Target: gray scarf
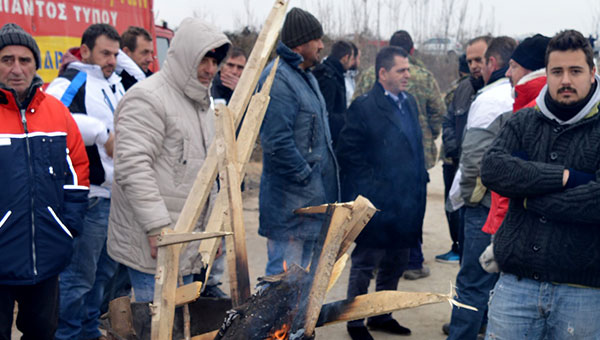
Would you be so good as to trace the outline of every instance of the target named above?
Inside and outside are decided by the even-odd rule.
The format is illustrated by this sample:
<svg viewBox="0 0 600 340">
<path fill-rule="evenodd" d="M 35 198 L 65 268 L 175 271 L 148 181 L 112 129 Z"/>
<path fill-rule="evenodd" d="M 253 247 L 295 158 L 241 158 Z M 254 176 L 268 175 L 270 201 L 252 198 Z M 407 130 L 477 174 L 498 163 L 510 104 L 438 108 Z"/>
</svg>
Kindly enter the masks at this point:
<svg viewBox="0 0 600 340">
<path fill-rule="evenodd" d="M 600 76 L 595 75 L 595 79 L 599 86 L 596 86 L 596 89 L 590 100 L 588 102 L 577 114 L 570 119 L 566 121 L 564 121 L 555 116 L 548 108 L 546 104 L 544 99 L 548 90 L 548 85 L 546 84 L 542 89 L 536 99 L 536 103 L 539 108 L 544 115 L 549 118 L 556 121 L 561 125 L 570 125 L 578 122 L 585 118 L 588 115 L 592 108 L 596 106 L 600 100 Z"/>
</svg>

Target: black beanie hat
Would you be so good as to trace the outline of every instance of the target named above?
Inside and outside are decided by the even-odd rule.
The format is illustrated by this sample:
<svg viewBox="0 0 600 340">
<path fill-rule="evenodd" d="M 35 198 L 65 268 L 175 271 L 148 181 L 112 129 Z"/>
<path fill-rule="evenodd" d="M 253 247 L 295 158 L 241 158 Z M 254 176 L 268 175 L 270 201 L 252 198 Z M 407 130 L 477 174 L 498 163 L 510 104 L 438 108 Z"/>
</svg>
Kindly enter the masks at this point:
<svg viewBox="0 0 600 340">
<path fill-rule="evenodd" d="M 30 34 L 25 31 L 19 26 L 13 23 L 8 23 L 3 26 L 0 30 L 0 50 L 7 46 L 13 45 L 17 45 L 24 46 L 30 49 L 34 56 L 36 64 L 36 69 L 39 69 L 40 65 L 40 52 L 38 46 L 36 42 Z"/>
<path fill-rule="evenodd" d="M 221 63 L 224 59 L 226 56 L 230 46 L 231 45 L 227 43 L 217 48 L 209 50 L 205 55 L 205 57 L 211 57 L 216 59 L 217 63 L 218 64 L 222 64 Z"/>
<path fill-rule="evenodd" d="M 281 31 L 281 42 L 291 49 L 298 46 L 315 39 L 320 39 L 323 35 L 323 29 L 319 21 L 311 13 L 295 7 L 287 14 Z"/>
<path fill-rule="evenodd" d="M 545 67 L 545 57 L 546 51 L 550 38 L 537 33 L 536 35 L 525 39 L 518 45 L 513 53 L 511 58 L 523 67 L 529 70 L 534 71 Z"/>
</svg>

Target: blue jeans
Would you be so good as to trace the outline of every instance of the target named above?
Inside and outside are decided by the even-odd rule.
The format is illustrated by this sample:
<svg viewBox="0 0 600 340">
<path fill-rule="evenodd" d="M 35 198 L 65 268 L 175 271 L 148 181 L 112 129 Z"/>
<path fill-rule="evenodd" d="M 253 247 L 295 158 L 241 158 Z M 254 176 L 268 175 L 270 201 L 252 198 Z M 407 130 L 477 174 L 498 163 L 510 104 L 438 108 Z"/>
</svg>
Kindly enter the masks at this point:
<svg viewBox="0 0 600 340">
<path fill-rule="evenodd" d="M 117 265 L 107 254 L 106 245 L 110 199 L 95 197 L 88 199 L 88 206 L 81 234 L 74 241 L 74 250 L 71 262 L 59 276 L 60 298 L 59 322 L 57 331 L 54 339 L 61 340 L 93 339 L 102 335 L 98 328 L 99 324 L 100 310 L 104 288 L 115 272 Z"/>
<path fill-rule="evenodd" d="M 209 276 L 206 281 L 206 286 L 217 285 L 221 283 L 221 280 L 224 274 L 225 268 L 226 251 L 225 244 L 225 239 L 223 238 L 221 246 L 222 248 L 222 252 L 221 256 L 215 258 Z"/>
<path fill-rule="evenodd" d="M 489 209 L 481 205 L 474 207 L 465 207 L 464 214 L 464 241 L 461 265 L 456 281 L 457 293 L 457 301 L 478 308 L 477 312 L 463 308 L 453 307 L 449 331 L 448 340 L 476 340 L 479 329 L 484 322 L 490 292 L 497 280 L 499 274 L 490 274 L 483 270 L 478 259 L 481 254 L 490 243 L 492 237 L 481 230 L 488 216 Z"/>
<path fill-rule="evenodd" d="M 135 302 L 152 302 L 154 297 L 155 275 L 141 272 L 129 267 L 128 268 L 129 277 L 133 288 Z M 183 279 L 184 284 L 190 284 L 193 280 L 193 275 L 185 275 Z"/>
<path fill-rule="evenodd" d="M 285 261 L 289 267 L 293 262 L 294 263 L 303 267 L 306 268 L 310 262 L 312 253 L 316 241 L 308 241 L 293 239 L 284 241 L 271 239 L 267 239 L 268 257 L 268 261 L 266 267 L 266 275 L 275 275 L 283 272 L 283 261 Z"/>
<path fill-rule="evenodd" d="M 349 299 L 359 295 L 368 293 L 368 288 L 374 272 L 377 269 L 376 287 L 376 291 L 389 290 L 397 290 L 399 280 L 408 263 L 410 250 L 409 248 L 401 249 L 369 248 L 357 244 L 351 255 L 352 262 L 349 279 L 347 295 Z M 382 322 L 391 319 L 391 313 L 369 318 L 369 321 Z M 364 325 L 363 319 L 348 321 L 348 327 L 355 327 Z"/>
<path fill-rule="evenodd" d="M 489 320 L 486 339 L 510 340 L 515 339 L 546 339 L 550 340 L 577 339 L 596 340 L 600 339 L 600 289 L 594 288 L 577 287 L 564 284 L 556 284 L 517 277 L 511 274 L 502 273 L 494 289 L 490 295 Z"/>
</svg>

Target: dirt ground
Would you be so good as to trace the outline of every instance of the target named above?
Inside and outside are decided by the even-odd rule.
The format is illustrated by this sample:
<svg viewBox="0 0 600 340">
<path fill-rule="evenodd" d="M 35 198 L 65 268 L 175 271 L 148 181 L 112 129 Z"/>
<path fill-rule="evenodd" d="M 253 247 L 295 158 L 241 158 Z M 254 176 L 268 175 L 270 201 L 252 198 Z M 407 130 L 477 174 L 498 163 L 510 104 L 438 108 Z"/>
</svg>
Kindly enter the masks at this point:
<svg viewBox="0 0 600 340">
<path fill-rule="evenodd" d="M 443 208 L 443 184 L 441 163 L 429 171 L 431 180 L 428 187 L 427 209 L 424 224 L 423 236 L 424 240 L 423 249 L 425 264 L 431 271 L 431 276 L 420 280 L 412 281 L 401 279 L 398 290 L 443 293 L 448 293 L 459 268 L 457 264 L 442 264 L 434 261 L 435 255 L 448 251 L 451 243 Z M 261 163 L 254 162 L 249 164 L 244 195 L 244 213 L 251 284 L 255 285 L 258 277 L 263 275 L 267 259 L 266 244 L 266 239 L 258 235 L 258 188 L 261 170 Z M 412 335 L 406 338 L 418 340 L 431 340 L 446 339 L 441 330 L 442 324 L 450 320 L 451 306 L 445 302 L 396 312 L 392 315 L 402 324 L 412 330 Z M 349 339 L 345 327 L 345 322 L 316 329 L 317 339 Z M 330 302 L 345 299 L 350 265 L 350 260 L 341 277 L 326 298 L 326 302 Z M 395 339 L 399 337 L 379 332 L 372 332 L 373 337 L 378 340 Z M 13 327 L 12 340 L 20 339 L 20 333 Z M 226 293 L 229 288 L 226 282 L 223 288 Z M 369 287 L 373 290 L 374 283 Z"/>
<path fill-rule="evenodd" d="M 458 264 L 443 264 L 435 261 L 435 256 L 444 253 L 450 249 L 451 242 L 443 208 L 443 189 L 442 168 L 440 163 L 430 171 L 431 182 L 429 183 L 427 205 L 423 235 L 424 239 L 423 250 L 426 266 L 430 267 L 431 273 L 429 277 L 414 281 L 401 279 L 397 290 L 448 293 L 459 269 Z M 263 275 L 266 263 L 266 239 L 257 234 L 258 226 L 258 182 L 260 175 L 261 167 L 260 163 L 250 163 L 248 170 L 248 174 L 246 179 L 247 189 L 244 195 L 244 211 L 251 284 L 255 284 L 258 277 Z M 402 324 L 412 330 L 412 335 L 406 338 L 422 340 L 431 340 L 446 339 L 441 330 L 442 324 L 450 320 L 451 306 L 447 303 L 440 303 L 396 312 L 392 314 Z M 317 339 L 350 339 L 345 328 L 345 322 L 316 329 Z M 326 302 L 345 299 L 350 265 L 350 260 L 341 277 L 326 298 Z M 373 337 L 378 340 L 396 339 L 399 337 L 380 332 L 372 332 Z M 374 282 L 372 282 L 370 289 L 373 290 Z"/>
</svg>

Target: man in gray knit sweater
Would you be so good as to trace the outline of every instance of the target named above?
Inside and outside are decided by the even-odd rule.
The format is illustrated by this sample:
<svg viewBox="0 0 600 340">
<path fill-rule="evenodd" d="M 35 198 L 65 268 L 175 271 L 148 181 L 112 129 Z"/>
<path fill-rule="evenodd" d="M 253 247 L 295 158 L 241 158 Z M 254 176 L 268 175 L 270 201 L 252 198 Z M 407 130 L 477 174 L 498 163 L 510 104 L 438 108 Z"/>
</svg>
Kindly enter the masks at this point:
<svg viewBox="0 0 600 340">
<path fill-rule="evenodd" d="M 481 173 L 483 185 L 510 199 L 509 210 L 503 223 L 495 235 L 493 253 L 502 273 L 491 295 L 487 339 L 600 339 L 600 211 L 600 115 L 598 111 L 600 92 L 590 44 L 578 31 L 568 30 L 559 33 L 550 41 L 546 53 L 547 84 L 536 99 L 537 107 L 522 109 L 508 121 L 483 159 Z"/>
</svg>

